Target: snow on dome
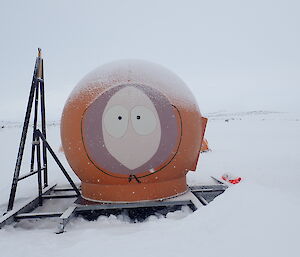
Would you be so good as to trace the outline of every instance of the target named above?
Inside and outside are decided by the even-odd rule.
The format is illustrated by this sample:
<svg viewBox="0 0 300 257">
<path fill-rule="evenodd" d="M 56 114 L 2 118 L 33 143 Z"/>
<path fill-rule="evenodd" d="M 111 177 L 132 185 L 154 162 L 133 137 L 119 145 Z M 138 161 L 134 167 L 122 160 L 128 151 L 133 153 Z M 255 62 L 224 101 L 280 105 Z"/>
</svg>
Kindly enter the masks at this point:
<svg viewBox="0 0 300 257">
<path fill-rule="evenodd" d="M 160 65 L 146 61 L 140 60 L 120 60 L 105 64 L 95 69 L 86 75 L 77 85 L 72 92 L 69 98 L 69 102 L 81 95 L 82 91 L 90 91 L 91 93 L 97 88 L 107 89 L 122 84 L 136 84 L 147 85 L 159 90 L 168 97 L 171 102 L 176 101 L 176 103 L 181 105 L 186 108 L 191 108 L 199 110 L 194 97 L 192 93 L 181 78 L 166 68 Z"/>
</svg>

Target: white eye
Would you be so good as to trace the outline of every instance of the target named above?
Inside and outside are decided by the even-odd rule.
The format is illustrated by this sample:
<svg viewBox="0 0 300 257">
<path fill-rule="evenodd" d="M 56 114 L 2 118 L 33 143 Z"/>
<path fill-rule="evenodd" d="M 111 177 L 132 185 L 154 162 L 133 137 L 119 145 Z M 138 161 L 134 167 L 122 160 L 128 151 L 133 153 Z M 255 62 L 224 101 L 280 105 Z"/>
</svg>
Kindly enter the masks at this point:
<svg viewBox="0 0 300 257">
<path fill-rule="evenodd" d="M 138 134 L 143 135 L 147 135 L 151 133 L 155 130 L 157 122 L 154 113 L 149 109 L 143 106 L 136 106 L 132 109 L 131 114 L 131 119 L 133 127 Z"/>
<path fill-rule="evenodd" d="M 104 115 L 103 121 L 106 131 L 112 136 L 116 138 L 118 138 L 122 137 L 125 133 L 127 129 L 128 125 L 128 110 L 123 107 L 124 106 L 116 105 L 107 110 L 105 114 Z"/>
</svg>

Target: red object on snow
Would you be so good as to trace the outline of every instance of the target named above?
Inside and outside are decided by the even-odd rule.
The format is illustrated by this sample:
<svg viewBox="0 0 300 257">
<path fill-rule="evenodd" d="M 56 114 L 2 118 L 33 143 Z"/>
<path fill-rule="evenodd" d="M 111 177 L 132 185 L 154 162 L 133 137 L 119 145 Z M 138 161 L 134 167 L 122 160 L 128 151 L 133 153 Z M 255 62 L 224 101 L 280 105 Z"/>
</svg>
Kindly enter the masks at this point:
<svg viewBox="0 0 300 257">
<path fill-rule="evenodd" d="M 223 180 L 228 182 L 232 184 L 237 184 L 241 181 L 241 177 L 238 177 L 228 173 L 226 173 L 222 175 L 222 178 Z"/>
</svg>

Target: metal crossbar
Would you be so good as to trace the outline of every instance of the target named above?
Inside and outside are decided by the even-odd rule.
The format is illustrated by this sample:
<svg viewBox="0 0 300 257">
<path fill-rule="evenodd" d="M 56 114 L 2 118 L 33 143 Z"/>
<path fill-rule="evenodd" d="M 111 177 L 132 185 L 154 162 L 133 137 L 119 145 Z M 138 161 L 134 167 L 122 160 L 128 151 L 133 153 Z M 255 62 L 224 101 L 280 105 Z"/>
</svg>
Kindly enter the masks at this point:
<svg viewBox="0 0 300 257">
<path fill-rule="evenodd" d="M 64 213 L 60 212 L 45 212 L 43 213 L 26 213 L 20 214 L 15 217 L 16 220 L 27 219 L 31 219 L 44 218 L 59 217 Z"/>
</svg>

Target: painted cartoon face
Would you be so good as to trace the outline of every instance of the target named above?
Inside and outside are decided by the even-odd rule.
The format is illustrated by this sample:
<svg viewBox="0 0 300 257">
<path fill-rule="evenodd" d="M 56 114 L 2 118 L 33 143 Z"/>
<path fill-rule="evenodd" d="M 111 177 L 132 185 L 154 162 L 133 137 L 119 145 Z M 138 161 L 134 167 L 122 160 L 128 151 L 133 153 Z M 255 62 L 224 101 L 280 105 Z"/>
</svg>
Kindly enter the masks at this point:
<svg viewBox="0 0 300 257">
<path fill-rule="evenodd" d="M 164 163 L 175 155 L 178 142 L 179 129 L 176 117 L 176 110 L 170 103 L 167 98 L 157 91 L 149 87 L 138 85 L 122 85 L 107 91 L 98 98 L 89 107 L 85 113 L 82 122 L 82 131 L 85 148 L 90 160 L 101 170 L 119 174 L 132 175 L 149 171 L 153 172 Z"/>
<path fill-rule="evenodd" d="M 147 95 L 135 87 L 125 87 L 112 96 L 105 107 L 102 118 L 102 127 L 104 143 L 108 151 L 113 157 L 130 170 L 133 170 L 139 167 L 151 159 L 158 149 L 161 137 L 161 128 L 158 114 L 154 105 Z"/>
</svg>

